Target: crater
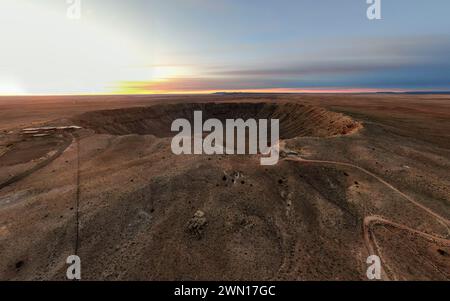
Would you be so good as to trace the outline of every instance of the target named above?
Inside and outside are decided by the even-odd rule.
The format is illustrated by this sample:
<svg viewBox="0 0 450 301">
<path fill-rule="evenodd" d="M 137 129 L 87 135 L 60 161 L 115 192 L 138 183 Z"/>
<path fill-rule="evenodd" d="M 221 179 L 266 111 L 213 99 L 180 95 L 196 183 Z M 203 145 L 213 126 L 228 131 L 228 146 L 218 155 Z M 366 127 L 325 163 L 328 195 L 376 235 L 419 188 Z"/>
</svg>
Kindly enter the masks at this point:
<svg viewBox="0 0 450 301">
<path fill-rule="evenodd" d="M 280 119 L 280 139 L 288 139 L 299 137 L 325 137 L 350 134 L 361 128 L 361 124 L 348 116 L 340 113 L 329 111 L 321 107 L 292 103 L 185 103 L 183 104 L 162 104 L 145 107 L 130 108 L 94 111 L 82 114 L 74 118 L 74 122 L 99 134 L 126 135 L 130 134 L 151 135 L 158 137 L 171 137 L 177 133 L 171 132 L 171 125 L 174 120 L 180 118 L 188 119 L 193 125 L 194 111 L 203 111 L 203 121 L 215 117 L 223 122 L 227 119 Z"/>
</svg>

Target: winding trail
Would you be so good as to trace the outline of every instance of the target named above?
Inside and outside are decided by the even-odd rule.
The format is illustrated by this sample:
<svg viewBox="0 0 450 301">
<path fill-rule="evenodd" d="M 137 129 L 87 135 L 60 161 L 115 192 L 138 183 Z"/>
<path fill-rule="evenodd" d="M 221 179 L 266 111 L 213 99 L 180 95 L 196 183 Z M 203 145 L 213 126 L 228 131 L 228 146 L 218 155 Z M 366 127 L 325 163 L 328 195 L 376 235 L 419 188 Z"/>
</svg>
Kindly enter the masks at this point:
<svg viewBox="0 0 450 301">
<path fill-rule="evenodd" d="M 80 238 L 80 217 L 79 219 L 80 213 L 79 215 L 80 209 L 80 161 L 80 140 L 78 136 L 72 135 L 73 139 L 75 139 L 77 148 L 76 158 L 77 162 L 76 173 L 76 202 L 75 206 L 76 212 L 75 210 L 76 230 L 76 234 L 74 248 L 74 255 L 78 255 L 79 244 Z"/>
<path fill-rule="evenodd" d="M 450 239 L 445 238 L 420 231 L 398 223 L 389 220 L 383 217 L 375 215 L 367 216 L 363 219 L 363 236 L 366 247 L 370 255 L 378 255 L 381 259 L 381 253 L 378 249 L 374 236 L 371 230 L 371 226 L 375 224 L 389 225 L 425 238 L 433 242 L 450 246 Z M 423 210 L 435 218 L 449 230 L 450 221 L 410 197 L 396 188 L 392 185 L 373 173 L 361 167 L 354 164 L 335 161 L 321 160 L 310 160 L 301 158 L 299 155 L 287 155 L 289 156 L 281 160 L 309 163 L 343 166 L 357 169 L 362 172 L 374 178 L 419 208 Z M 390 278 L 385 271 L 386 276 L 389 280 Z"/>
<path fill-rule="evenodd" d="M 60 156 L 72 143 L 73 139 L 65 139 L 61 145 L 57 148 L 55 153 L 47 158 L 43 161 L 37 164 L 31 168 L 23 172 L 16 175 L 1 183 L 0 184 L 0 190 L 17 182 L 21 180 L 39 170 L 48 165 Z M 66 138 L 70 138 L 67 135 Z"/>
</svg>

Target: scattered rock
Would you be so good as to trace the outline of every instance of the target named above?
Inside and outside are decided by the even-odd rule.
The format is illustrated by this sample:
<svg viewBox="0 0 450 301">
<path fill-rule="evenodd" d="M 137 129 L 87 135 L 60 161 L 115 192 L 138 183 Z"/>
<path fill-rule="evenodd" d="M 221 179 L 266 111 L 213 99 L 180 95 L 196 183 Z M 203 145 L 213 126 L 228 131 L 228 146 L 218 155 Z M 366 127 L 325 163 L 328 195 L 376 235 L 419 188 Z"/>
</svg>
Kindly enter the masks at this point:
<svg viewBox="0 0 450 301">
<path fill-rule="evenodd" d="M 18 271 L 24 264 L 24 261 L 21 260 L 15 263 L 15 267 Z"/>
<path fill-rule="evenodd" d="M 202 238 L 204 234 L 204 228 L 205 228 L 207 224 L 207 220 L 203 211 L 199 210 L 194 214 L 193 218 L 188 221 L 186 229 L 188 233 L 189 233 L 198 239 Z"/>
<path fill-rule="evenodd" d="M 203 211 L 199 210 L 194 214 L 194 217 L 200 218 L 204 217 L 205 213 Z"/>
<path fill-rule="evenodd" d="M 243 177 L 243 174 L 242 173 L 238 171 L 234 171 L 231 175 L 232 179 L 232 182 L 235 183 L 236 183 L 238 179 Z"/>
</svg>

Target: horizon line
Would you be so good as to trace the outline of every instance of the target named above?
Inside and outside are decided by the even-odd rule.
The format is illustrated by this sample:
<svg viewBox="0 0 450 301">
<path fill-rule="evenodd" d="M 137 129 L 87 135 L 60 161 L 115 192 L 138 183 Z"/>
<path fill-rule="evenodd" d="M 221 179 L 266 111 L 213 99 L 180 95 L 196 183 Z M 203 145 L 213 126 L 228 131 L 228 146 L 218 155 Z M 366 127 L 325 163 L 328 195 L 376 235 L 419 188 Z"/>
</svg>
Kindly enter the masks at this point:
<svg viewBox="0 0 450 301">
<path fill-rule="evenodd" d="M 400 94 L 405 93 L 450 93 L 450 89 L 446 90 L 432 89 L 434 90 L 424 89 L 387 89 L 365 88 L 341 88 L 319 89 L 283 88 L 272 88 L 266 89 L 263 88 L 259 89 L 244 89 L 206 90 L 182 91 L 162 91 L 116 92 L 105 93 L 101 92 L 83 93 L 20 93 L 2 94 L 0 91 L 0 97 L 39 97 L 62 96 L 127 96 L 162 95 L 192 95 L 225 94 L 368 94 L 391 93 L 396 93 Z"/>
</svg>

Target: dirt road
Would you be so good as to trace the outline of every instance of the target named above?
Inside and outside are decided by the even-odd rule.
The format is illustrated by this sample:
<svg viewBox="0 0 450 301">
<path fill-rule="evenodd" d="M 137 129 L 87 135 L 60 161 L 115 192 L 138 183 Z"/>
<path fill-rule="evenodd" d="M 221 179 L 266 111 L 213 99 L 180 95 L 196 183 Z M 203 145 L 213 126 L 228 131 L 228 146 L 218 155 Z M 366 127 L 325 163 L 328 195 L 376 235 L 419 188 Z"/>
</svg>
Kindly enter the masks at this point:
<svg viewBox="0 0 450 301">
<path fill-rule="evenodd" d="M 369 254 L 373 255 L 377 255 L 381 258 L 381 252 L 379 251 L 373 234 L 371 228 L 374 224 L 388 225 L 411 233 L 425 238 L 436 243 L 440 243 L 445 245 L 450 246 L 450 239 L 445 238 L 429 234 L 392 221 L 380 216 L 372 215 L 370 216 L 366 216 L 363 221 L 363 237 Z M 373 173 L 359 166 L 350 163 L 322 160 L 312 160 L 304 159 L 299 156 L 293 156 L 291 155 L 283 160 L 289 161 L 309 163 L 324 164 L 349 167 L 357 169 L 374 178 L 413 204 L 434 217 L 449 230 L 450 221 L 446 219 L 410 197 L 396 188 L 392 185 Z M 389 276 L 385 271 L 386 280 L 395 279 L 394 275 Z"/>
</svg>

